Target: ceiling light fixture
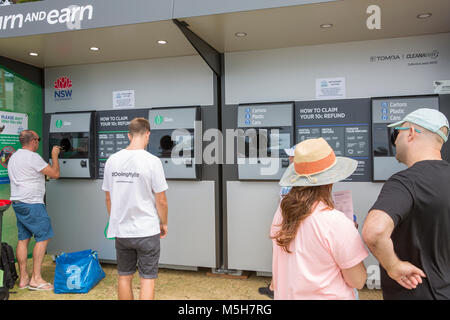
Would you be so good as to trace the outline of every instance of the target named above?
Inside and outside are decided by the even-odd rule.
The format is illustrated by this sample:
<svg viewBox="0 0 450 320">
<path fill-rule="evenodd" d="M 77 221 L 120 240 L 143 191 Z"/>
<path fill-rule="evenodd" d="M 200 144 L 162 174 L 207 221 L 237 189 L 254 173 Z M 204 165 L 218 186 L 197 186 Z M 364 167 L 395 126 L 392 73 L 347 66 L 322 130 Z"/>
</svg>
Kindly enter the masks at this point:
<svg viewBox="0 0 450 320">
<path fill-rule="evenodd" d="M 333 24 L 332 24 L 326 23 L 328 24 L 321 24 L 320 27 L 321 28 L 325 29 L 333 27 Z"/>
<path fill-rule="evenodd" d="M 430 13 L 421 13 L 423 14 L 418 14 L 417 17 L 419 19 L 425 19 L 430 17 L 433 15 Z"/>
<path fill-rule="evenodd" d="M 91 47 L 90 50 L 93 51 L 99 51 L 99 48 L 97 47 Z"/>
<path fill-rule="evenodd" d="M 167 44 L 169 42 L 165 40 L 158 40 L 157 43 L 163 45 Z"/>
<path fill-rule="evenodd" d="M 38 56 L 38 53 L 32 52 L 29 53 L 30 56 L 34 56 L 34 57 Z"/>
<path fill-rule="evenodd" d="M 237 37 L 243 37 L 247 36 L 247 33 L 243 32 L 236 32 L 235 35 Z"/>
</svg>

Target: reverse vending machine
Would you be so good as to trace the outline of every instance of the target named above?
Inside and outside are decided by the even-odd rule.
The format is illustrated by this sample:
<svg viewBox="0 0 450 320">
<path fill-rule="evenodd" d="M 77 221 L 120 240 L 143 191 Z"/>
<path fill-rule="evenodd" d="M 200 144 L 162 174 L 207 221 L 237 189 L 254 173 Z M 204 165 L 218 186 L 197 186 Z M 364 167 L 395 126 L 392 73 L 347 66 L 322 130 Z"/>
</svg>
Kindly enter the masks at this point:
<svg viewBox="0 0 450 320">
<path fill-rule="evenodd" d="M 195 162 L 195 149 L 202 147 L 195 144 L 195 125 L 196 121 L 200 121 L 200 107 L 187 107 L 185 108 L 164 108 L 151 109 L 149 112 L 149 117 L 151 132 L 151 136 L 148 149 L 150 153 L 160 158 L 162 162 L 165 174 L 167 179 L 192 179 L 197 180 L 201 178 L 201 166 Z"/>
<path fill-rule="evenodd" d="M 51 152 L 53 145 L 61 146 L 61 151 L 59 155 L 60 174 L 60 178 L 95 178 L 95 172 L 94 167 L 95 163 L 94 156 L 95 151 L 94 144 L 93 123 L 94 115 L 91 111 L 84 113 L 70 113 L 52 114 L 50 119 L 49 136 L 49 158 L 51 162 Z"/>
<path fill-rule="evenodd" d="M 387 127 L 387 125 L 401 120 L 408 114 L 420 108 L 429 108 L 439 110 L 439 95 L 432 95 L 428 96 L 389 97 L 382 97 L 372 98 L 372 134 L 373 156 L 373 181 L 385 181 L 393 174 L 407 168 L 404 164 L 398 162 L 395 158 L 396 150 L 390 139 L 392 128 Z"/>
<path fill-rule="evenodd" d="M 237 150 L 238 176 L 240 180 L 279 180 L 285 170 L 289 165 L 289 158 L 284 150 L 290 148 L 293 143 L 293 103 L 282 103 L 278 104 L 264 104 L 242 105 L 238 106 L 237 124 L 240 131 L 237 137 Z"/>
<path fill-rule="evenodd" d="M 169 231 L 167 237 L 161 240 L 161 247 L 160 266 L 195 270 L 199 267 L 218 268 L 220 260 L 219 193 L 218 185 L 219 181 L 218 170 L 218 165 L 210 165 L 202 164 L 202 153 L 203 149 L 201 120 L 204 128 L 215 128 L 214 117 L 212 107 L 173 107 L 169 108 L 156 108 L 150 109 L 148 114 L 151 131 L 148 149 L 150 153 L 160 158 L 168 185 L 166 193 L 168 201 Z"/>
<path fill-rule="evenodd" d="M 233 114 L 233 118 L 226 117 L 226 125 L 234 129 L 238 133 L 233 136 L 236 153 L 236 164 L 227 168 L 224 172 L 226 195 L 224 200 L 225 224 L 225 267 L 230 270 L 251 270 L 263 273 L 271 273 L 272 249 L 272 242 L 269 236 L 270 226 L 280 198 L 280 191 L 279 180 L 289 164 L 289 158 L 283 149 L 290 148 L 294 143 L 294 103 L 288 102 L 273 103 L 243 104 L 229 108 L 228 114 Z"/>
</svg>

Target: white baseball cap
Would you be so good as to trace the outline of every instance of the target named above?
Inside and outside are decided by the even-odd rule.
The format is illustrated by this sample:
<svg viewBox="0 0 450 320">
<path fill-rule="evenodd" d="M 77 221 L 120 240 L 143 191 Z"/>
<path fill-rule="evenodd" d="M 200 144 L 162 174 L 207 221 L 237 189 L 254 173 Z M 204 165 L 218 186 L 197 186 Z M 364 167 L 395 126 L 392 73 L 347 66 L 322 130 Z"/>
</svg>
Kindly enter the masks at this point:
<svg viewBox="0 0 450 320">
<path fill-rule="evenodd" d="M 388 127 L 397 127 L 405 122 L 409 122 L 420 126 L 432 132 L 437 134 L 446 142 L 448 139 L 448 133 L 447 136 L 439 129 L 445 126 L 449 130 L 449 123 L 445 115 L 436 109 L 422 108 L 414 111 L 405 116 L 402 120 L 388 125 Z"/>
</svg>

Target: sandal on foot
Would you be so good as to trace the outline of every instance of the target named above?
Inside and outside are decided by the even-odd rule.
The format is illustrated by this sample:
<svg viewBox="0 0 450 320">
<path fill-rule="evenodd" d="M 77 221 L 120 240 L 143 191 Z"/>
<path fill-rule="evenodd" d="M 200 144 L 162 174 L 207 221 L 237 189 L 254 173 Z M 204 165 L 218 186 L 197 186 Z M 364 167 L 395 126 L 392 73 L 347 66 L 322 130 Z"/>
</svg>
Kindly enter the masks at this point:
<svg viewBox="0 0 450 320">
<path fill-rule="evenodd" d="M 29 285 L 28 288 L 29 290 L 36 291 L 50 291 L 54 289 L 52 284 L 50 283 L 44 283 L 37 286 L 33 286 Z"/>
</svg>

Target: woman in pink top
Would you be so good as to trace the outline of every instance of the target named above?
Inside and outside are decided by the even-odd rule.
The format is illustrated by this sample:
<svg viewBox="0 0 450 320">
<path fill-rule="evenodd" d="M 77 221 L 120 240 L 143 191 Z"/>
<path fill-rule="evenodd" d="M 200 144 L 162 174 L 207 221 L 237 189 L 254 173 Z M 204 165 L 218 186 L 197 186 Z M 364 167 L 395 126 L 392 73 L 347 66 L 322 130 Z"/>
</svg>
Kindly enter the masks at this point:
<svg viewBox="0 0 450 320">
<path fill-rule="evenodd" d="M 295 150 L 294 162 L 288 168 L 280 181 L 280 186 L 293 186 L 292 190 L 284 197 L 274 217 L 271 230 L 271 236 L 273 240 L 273 283 L 276 299 L 355 299 L 355 288 L 361 289 L 365 283 L 367 276 L 363 261 L 369 255 L 353 222 L 340 211 L 335 210 L 331 194 L 332 184 L 350 176 L 357 167 L 357 161 L 349 158 L 336 157 L 333 150 L 323 138 L 306 140 L 298 144 Z"/>
</svg>

